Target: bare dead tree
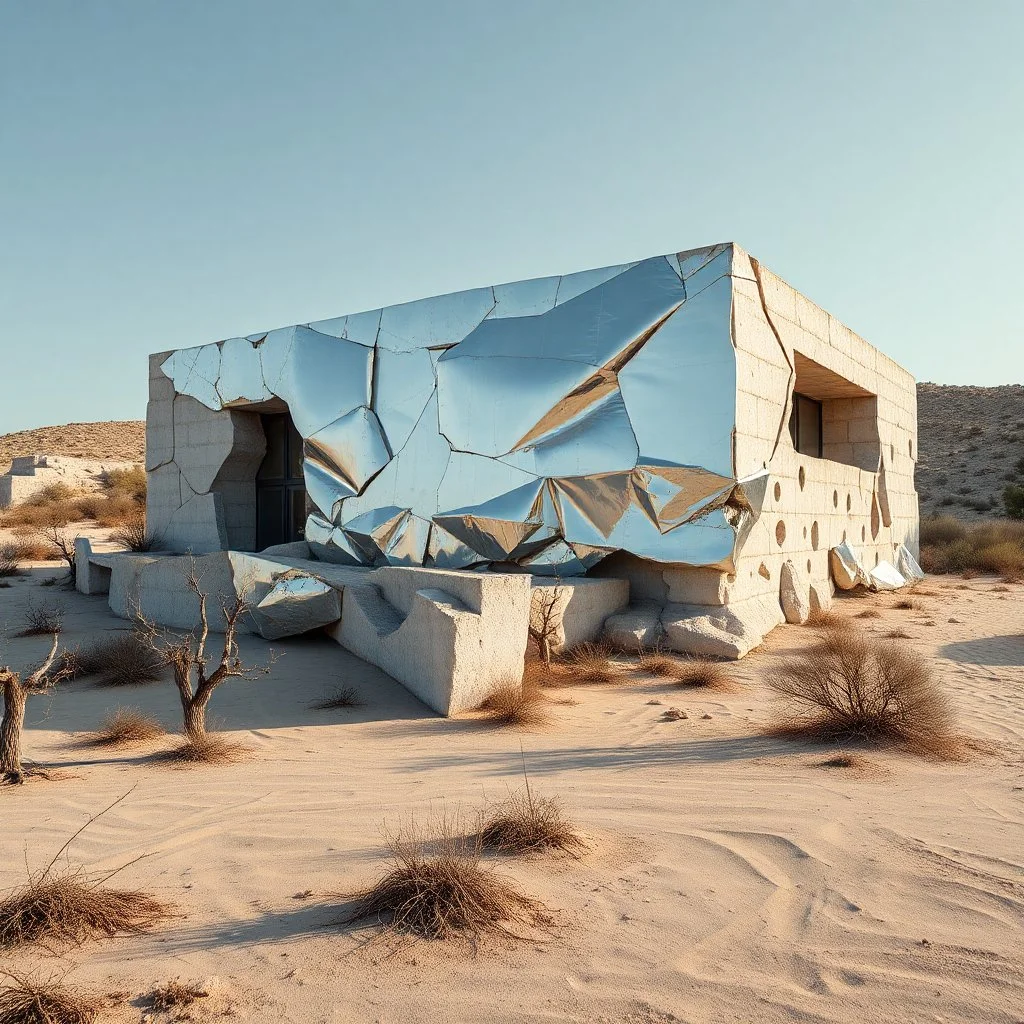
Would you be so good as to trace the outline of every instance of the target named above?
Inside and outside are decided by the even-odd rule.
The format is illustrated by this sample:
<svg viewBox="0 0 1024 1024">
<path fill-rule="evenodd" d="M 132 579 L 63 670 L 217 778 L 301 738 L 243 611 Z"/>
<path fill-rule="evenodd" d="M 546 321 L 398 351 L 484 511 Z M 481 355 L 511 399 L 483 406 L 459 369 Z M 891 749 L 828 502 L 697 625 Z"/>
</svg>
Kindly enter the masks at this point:
<svg viewBox="0 0 1024 1024">
<path fill-rule="evenodd" d="M 183 713 L 183 730 L 189 741 L 200 744 L 207 738 L 206 709 L 216 688 L 228 678 L 251 678 L 268 672 L 275 659 L 272 651 L 266 667 L 245 666 L 239 653 L 237 634 L 242 619 L 250 610 L 245 587 L 232 599 L 221 599 L 221 609 L 225 624 L 223 643 L 218 660 L 214 663 L 208 658 L 207 649 L 210 634 L 208 596 L 202 587 L 202 580 L 193 560 L 185 576 L 186 585 L 198 598 L 200 624 L 197 631 L 162 639 L 153 623 L 136 614 L 136 627 L 162 655 L 171 666 Z"/>
<path fill-rule="evenodd" d="M 50 651 L 37 668 L 25 676 L 6 667 L 0 667 L 0 682 L 4 703 L 3 715 L 0 721 L 0 784 L 21 784 L 28 775 L 47 775 L 42 769 L 22 765 L 22 739 L 27 702 L 30 695 L 46 692 L 67 676 L 62 668 L 54 669 L 59 639 L 58 633 L 53 632 Z"/>
<path fill-rule="evenodd" d="M 541 657 L 546 665 L 550 665 L 553 648 L 558 641 L 561 627 L 563 589 L 557 584 L 552 588 L 545 587 L 535 588 L 531 602 L 529 636 L 537 643 Z"/>
<path fill-rule="evenodd" d="M 51 524 L 41 528 L 37 531 L 39 536 L 51 545 L 68 567 L 69 578 L 74 579 L 76 572 L 76 561 L 75 538 L 70 536 L 56 524 Z"/>
</svg>

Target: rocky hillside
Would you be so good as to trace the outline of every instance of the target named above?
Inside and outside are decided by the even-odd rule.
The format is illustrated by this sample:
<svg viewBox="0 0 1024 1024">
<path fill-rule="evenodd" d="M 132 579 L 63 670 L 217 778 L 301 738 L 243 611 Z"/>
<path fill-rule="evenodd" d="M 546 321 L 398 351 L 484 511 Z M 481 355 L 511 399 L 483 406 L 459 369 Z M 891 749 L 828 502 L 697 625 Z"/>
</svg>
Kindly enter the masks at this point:
<svg viewBox="0 0 1024 1024">
<path fill-rule="evenodd" d="M 1001 491 L 1009 481 L 1024 483 L 1024 384 L 995 387 L 954 386 L 920 383 L 918 387 L 919 433 L 917 479 L 922 515 L 949 514 L 968 519 L 1001 515 Z M 111 421 L 51 426 L 0 436 L 0 473 L 6 472 L 13 456 L 39 454 L 69 455 L 87 458 L 143 461 L 145 446 L 145 424 L 141 421 Z"/>
<path fill-rule="evenodd" d="M 143 461 L 145 451 L 145 425 L 143 421 L 107 421 L 88 423 L 74 423 L 22 431 L 0 436 L 0 475 L 7 472 L 14 457 L 41 454 L 71 456 L 98 460 L 107 459 L 121 461 Z"/>
<path fill-rule="evenodd" d="M 1002 515 L 1002 491 L 1009 482 L 1024 483 L 1024 385 L 1010 385 L 995 387 L 954 386 L 920 383 L 918 387 L 919 456 L 916 479 L 922 516 L 943 514 L 965 519 L 984 518 Z"/>
</svg>

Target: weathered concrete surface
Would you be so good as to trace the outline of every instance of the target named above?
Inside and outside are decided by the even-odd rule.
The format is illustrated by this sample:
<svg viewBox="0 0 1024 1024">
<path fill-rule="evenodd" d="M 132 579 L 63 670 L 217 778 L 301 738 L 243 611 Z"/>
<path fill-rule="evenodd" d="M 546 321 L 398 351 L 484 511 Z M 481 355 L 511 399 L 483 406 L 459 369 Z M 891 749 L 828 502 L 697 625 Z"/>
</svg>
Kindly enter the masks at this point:
<svg viewBox="0 0 1024 1024">
<path fill-rule="evenodd" d="M 806 622 L 811 612 L 809 580 L 789 559 L 781 566 L 780 577 L 780 590 L 779 599 L 786 621 L 792 624 L 802 624 Z"/>
<path fill-rule="evenodd" d="M 17 504 L 55 484 L 62 484 L 74 490 L 95 491 L 102 487 L 106 474 L 112 470 L 124 470 L 140 467 L 141 463 L 113 460 L 91 460 L 68 456 L 39 454 L 12 458 L 10 470 L 0 476 L 0 508 Z"/>
<path fill-rule="evenodd" d="M 906 585 L 907 581 L 891 563 L 882 560 L 868 573 L 871 589 L 878 591 L 894 591 L 900 589 Z"/>
<path fill-rule="evenodd" d="M 630 605 L 625 609 L 607 618 L 604 624 L 603 639 L 612 646 L 626 653 L 634 654 L 641 650 L 654 650 L 662 645 L 665 635 L 661 620 L 663 606 L 655 601 L 642 601 Z"/>
<path fill-rule="evenodd" d="M 521 574 L 467 573 L 416 568 L 386 567 L 374 571 L 368 584 L 345 588 L 341 621 L 327 631 L 345 648 L 388 672 L 439 714 L 452 715 L 475 707 L 501 686 L 520 684 L 527 644 L 531 589 L 529 577 Z"/>
<path fill-rule="evenodd" d="M 773 603 L 757 597 L 723 606 L 674 604 L 664 607 L 661 620 L 666 634 L 666 646 L 678 652 L 727 659 L 739 659 L 760 644 L 769 631 L 785 620 L 777 599 Z"/>
<path fill-rule="evenodd" d="M 859 586 L 868 586 L 869 582 L 867 573 L 859 557 L 849 544 L 845 542 L 831 549 L 830 554 L 830 562 L 832 577 L 837 588 L 844 590 L 851 590 Z"/>
<path fill-rule="evenodd" d="M 549 606 L 552 614 L 549 618 L 552 630 L 550 639 L 553 652 L 598 639 L 606 620 L 627 607 L 629 600 L 629 582 L 624 579 L 579 577 L 561 580 L 533 576 L 530 614 L 531 628 L 542 628 L 542 620 Z"/>
</svg>

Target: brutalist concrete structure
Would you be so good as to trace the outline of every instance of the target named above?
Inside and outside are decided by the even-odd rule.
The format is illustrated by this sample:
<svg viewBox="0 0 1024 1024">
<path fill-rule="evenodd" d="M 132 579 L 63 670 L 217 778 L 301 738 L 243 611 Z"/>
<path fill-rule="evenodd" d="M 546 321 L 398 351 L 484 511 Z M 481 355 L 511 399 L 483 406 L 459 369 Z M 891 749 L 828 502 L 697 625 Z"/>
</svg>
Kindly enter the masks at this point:
<svg viewBox="0 0 1024 1024">
<path fill-rule="evenodd" d="M 413 591 L 445 592 L 427 579 L 431 573 L 528 574 L 535 583 L 557 581 L 615 642 L 740 658 L 782 620 L 803 621 L 814 607 L 827 605 L 834 586 L 896 587 L 917 575 L 916 394 L 911 375 L 732 244 L 720 244 L 593 271 L 482 288 L 151 356 L 147 424 L 148 524 L 170 552 L 276 552 L 314 566 L 413 573 Z M 383 637 L 407 616 L 363 600 L 359 615 L 384 620 Z"/>
</svg>

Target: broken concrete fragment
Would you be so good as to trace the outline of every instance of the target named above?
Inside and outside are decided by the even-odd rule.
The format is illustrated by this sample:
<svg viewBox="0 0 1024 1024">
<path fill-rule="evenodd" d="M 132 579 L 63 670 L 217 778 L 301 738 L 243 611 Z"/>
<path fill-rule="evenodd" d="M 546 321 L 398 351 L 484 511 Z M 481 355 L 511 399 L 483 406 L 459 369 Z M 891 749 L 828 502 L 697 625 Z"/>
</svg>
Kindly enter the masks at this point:
<svg viewBox="0 0 1024 1024">
<path fill-rule="evenodd" d="M 665 607 L 661 619 L 669 649 L 684 653 L 733 660 L 741 658 L 760 643 L 769 631 L 785 619 L 778 601 L 765 601 L 760 598 L 752 598 L 725 606 L 672 604 Z"/>
<path fill-rule="evenodd" d="M 867 574 L 860 559 L 848 543 L 844 542 L 830 550 L 830 565 L 834 582 L 839 589 L 846 590 L 851 590 L 859 586 L 868 586 L 869 582 Z"/>
<path fill-rule="evenodd" d="M 785 560 L 780 571 L 780 603 L 787 622 L 793 624 L 802 624 L 806 622 L 811 612 L 809 584 L 805 576 L 795 565 L 792 560 Z"/>
<path fill-rule="evenodd" d="M 909 550 L 903 543 L 897 547 L 895 567 L 908 582 L 917 582 L 924 579 L 925 574 L 917 561 Z"/>
<path fill-rule="evenodd" d="M 891 563 L 882 560 L 869 572 L 869 582 L 872 590 L 879 591 L 892 591 L 897 590 L 905 586 L 907 581 L 903 577 Z"/>
<path fill-rule="evenodd" d="M 648 650 L 658 648 L 664 637 L 664 631 L 661 620 L 662 606 L 653 602 L 642 602 L 628 606 L 626 610 L 610 616 L 604 622 L 603 639 L 615 648 L 630 653 L 635 653 L 640 649 Z"/>
<path fill-rule="evenodd" d="M 809 599 L 811 615 L 821 614 L 829 610 L 832 604 L 833 587 L 831 581 L 811 581 L 809 585 Z"/>
</svg>

